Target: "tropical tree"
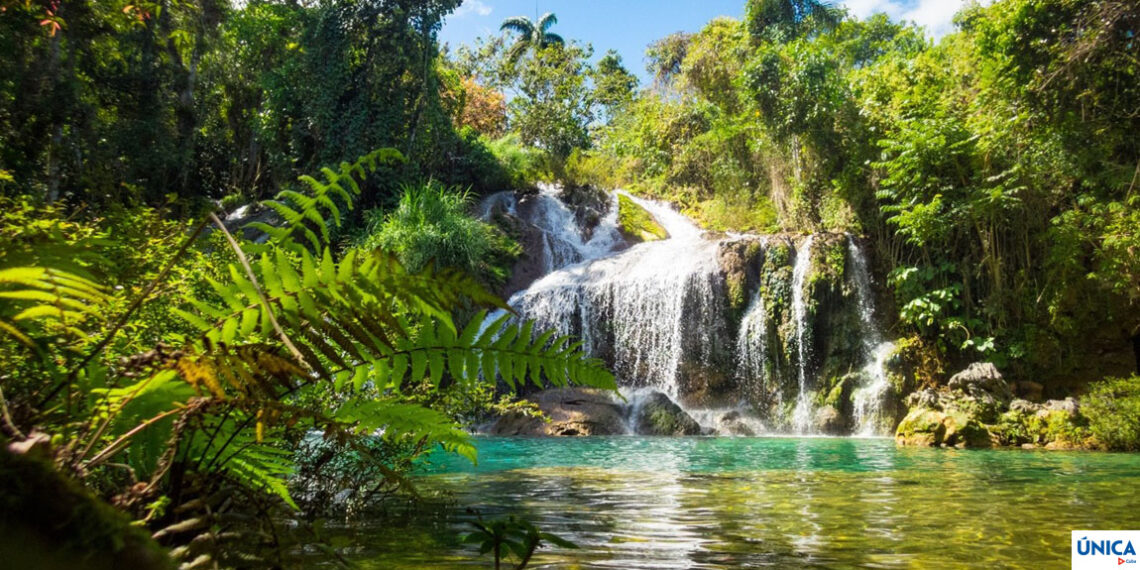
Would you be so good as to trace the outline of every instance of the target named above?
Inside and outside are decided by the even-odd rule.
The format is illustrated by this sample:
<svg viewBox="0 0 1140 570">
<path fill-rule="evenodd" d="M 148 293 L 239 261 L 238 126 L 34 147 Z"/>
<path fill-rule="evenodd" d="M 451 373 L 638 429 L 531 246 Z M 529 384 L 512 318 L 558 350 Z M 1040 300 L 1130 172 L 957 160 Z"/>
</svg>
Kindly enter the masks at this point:
<svg viewBox="0 0 1140 570">
<path fill-rule="evenodd" d="M 749 0 L 747 6 L 746 19 L 750 33 L 754 38 L 780 42 L 787 41 L 819 31 L 833 29 L 842 19 L 843 11 L 827 1 L 813 0 Z"/>
<path fill-rule="evenodd" d="M 548 31 L 557 21 L 556 15 L 552 13 L 545 13 L 536 23 L 523 16 L 507 18 L 501 25 L 500 30 L 513 32 L 518 34 L 516 41 L 507 51 L 508 61 L 516 61 L 529 50 L 540 50 L 552 45 L 564 45 L 566 41 L 559 35 Z"/>
</svg>

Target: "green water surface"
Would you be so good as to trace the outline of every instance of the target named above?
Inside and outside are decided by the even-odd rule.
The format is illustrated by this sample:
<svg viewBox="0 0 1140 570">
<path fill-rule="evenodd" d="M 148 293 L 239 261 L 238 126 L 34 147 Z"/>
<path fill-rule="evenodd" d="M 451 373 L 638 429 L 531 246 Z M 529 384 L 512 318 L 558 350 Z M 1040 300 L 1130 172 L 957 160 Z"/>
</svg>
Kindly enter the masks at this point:
<svg viewBox="0 0 1140 570">
<path fill-rule="evenodd" d="M 580 550 L 542 549 L 532 561 L 531 568 L 610 568 L 633 569 L 704 568 L 1069 568 L 1070 529 L 1140 529 L 1140 454 L 1009 450 L 899 449 L 892 440 L 833 438 L 703 438 L 592 437 L 559 439 L 479 438 L 479 465 L 441 455 L 415 480 L 427 499 L 409 519 L 352 525 L 345 538 L 358 545 L 346 554 L 365 568 L 490 568 L 490 560 L 458 540 L 478 511 L 486 518 L 515 513 L 580 545 Z"/>
</svg>

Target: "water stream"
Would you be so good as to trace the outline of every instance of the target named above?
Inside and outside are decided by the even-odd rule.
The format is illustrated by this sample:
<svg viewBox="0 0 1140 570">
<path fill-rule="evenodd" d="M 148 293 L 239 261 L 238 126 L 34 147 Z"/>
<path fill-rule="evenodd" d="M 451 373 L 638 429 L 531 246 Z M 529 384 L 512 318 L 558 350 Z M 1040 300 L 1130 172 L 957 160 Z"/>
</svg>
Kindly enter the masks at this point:
<svg viewBox="0 0 1140 570">
<path fill-rule="evenodd" d="M 856 438 L 650 438 L 623 436 L 580 438 L 479 438 L 480 464 L 442 453 L 415 483 L 425 500 L 416 506 L 419 515 L 403 523 L 389 518 L 326 531 L 358 545 L 344 554 L 365 569 L 489 568 L 491 560 L 460 540 L 478 515 L 487 520 L 516 515 L 577 544 L 579 549 L 542 548 L 529 567 L 566 570 L 577 568 L 630 570 L 772 568 L 1068 568 L 1071 528 L 1140 528 L 1134 490 L 1140 483 L 1140 455 L 1049 451 L 898 448 L 891 440 Z"/>
<path fill-rule="evenodd" d="M 730 290 L 721 258 L 728 246 L 753 243 L 761 252 L 746 270 L 758 273 L 772 241 L 766 236 L 708 234 L 667 204 L 618 192 L 610 195 L 610 206 L 595 227 L 586 229 L 553 187 L 544 187 L 536 194 L 522 198 L 510 192 L 490 196 L 480 207 L 485 219 L 500 211 L 516 217 L 541 232 L 543 275 L 507 301 L 523 317 L 535 320 L 538 326 L 579 337 L 589 354 L 602 358 L 612 367 L 622 388 L 655 388 L 679 403 L 709 430 L 717 430 L 718 415 L 732 409 L 744 412 L 753 425 L 768 425 L 785 432 L 813 433 L 818 381 L 813 346 L 818 336 L 808 298 L 817 236 L 777 240 L 791 249 L 790 314 L 795 332 L 787 339 L 770 338 L 781 330 L 768 299 L 778 300 L 772 282 L 753 285 L 746 307 L 737 315 L 725 305 Z M 866 257 L 854 239 L 847 237 L 848 290 L 852 291 L 851 310 L 859 312 L 860 348 L 851 358 L 852 369 L 864 371 L 864 382 L 856 390 L 853 414 L 855 433 L 881 434 L 885 423 L 879 411 L 888 387 L 883 363 L 891 352 L 875 325 L 872 283 Z M 622 194 L 647 211 L 668 232 L 668 239 L 627 246 L 617 227 L 617 194 Z M 795 374 L 793 382 L 783 382 L 779 351 L 784 343 L 795 348 L 786 372 Z M 755 404 L 774 391 L 774 402 L 765 410 Z M 794 406 L 786 417 L 776 417 L 785 401 Z"/>
</svg>

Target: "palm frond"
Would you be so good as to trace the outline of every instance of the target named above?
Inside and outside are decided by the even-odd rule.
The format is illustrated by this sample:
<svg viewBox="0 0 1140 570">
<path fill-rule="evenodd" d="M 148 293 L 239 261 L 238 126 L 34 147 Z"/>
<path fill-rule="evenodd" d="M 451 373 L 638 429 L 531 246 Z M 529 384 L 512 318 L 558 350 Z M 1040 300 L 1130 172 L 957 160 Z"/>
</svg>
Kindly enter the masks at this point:
<svg viewBox="0 0 1140 570">
<path fill-rule="evenodd" d="M 554 25 L 558 22 L 556 15 L 551 12 L 547 12 L 538 20 L 537 29 L 542 32 L 546 32 Z"/>
<path fill-rule="evenodd" d="M 514 32 L 525 38 L 531 37 L 536 29 L 534 24 L 528 18 L 521 16 L 506 18 L 501 24 L 500 31 L 509 31 Z"/>
<path fill-rule="evenodd" d="M 544 45 L 565 45 L 565 41 L 560 35 L 553 33 L 544 33 L 543 39 Z"/>
</svg>

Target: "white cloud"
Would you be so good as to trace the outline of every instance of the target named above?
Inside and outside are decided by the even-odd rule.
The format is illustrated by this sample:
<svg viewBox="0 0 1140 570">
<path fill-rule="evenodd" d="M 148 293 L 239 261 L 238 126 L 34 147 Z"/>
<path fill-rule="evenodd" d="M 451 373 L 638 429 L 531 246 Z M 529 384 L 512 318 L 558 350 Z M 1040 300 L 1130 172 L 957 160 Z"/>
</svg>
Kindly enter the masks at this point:
<svg viewBox="0 0 1140 570">
<path fill-rule="evenodd" d="M 925 28 L 928 34 L 936 39 L 953 31 L 953 17 L 967 2 L 963 0 L 844 0 L 843 3 L 854 17 L 863 19 L 879 12 L 885 13 L 893 19 L 912 21 Z M 990 0 L 985 0 L 982 4 L 988 4 Z"/>
<path fill-rule="evenodd" d="M 461 18 L 468 15 L 476 15 L 482 17 L 492 14 L 493 8 L 480 0 L 465 0 L 461 6 L 452 14 L 452 18 Z"/>
</svg>

